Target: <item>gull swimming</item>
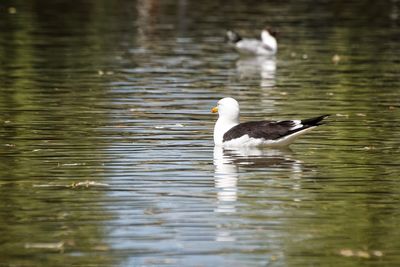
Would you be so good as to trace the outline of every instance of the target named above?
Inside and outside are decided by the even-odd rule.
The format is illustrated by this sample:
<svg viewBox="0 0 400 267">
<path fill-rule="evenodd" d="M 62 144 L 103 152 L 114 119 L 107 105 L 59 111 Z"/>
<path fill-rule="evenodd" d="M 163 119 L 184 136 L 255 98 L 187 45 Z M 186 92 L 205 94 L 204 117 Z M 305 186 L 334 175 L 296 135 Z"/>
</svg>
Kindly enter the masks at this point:
<svg viewBox="0 0 400 267">
<path fill-rule="evenodd" d="M 242 38 L 239 34 L 231 30 L 227 31 L 226 35 L 228 42 L 234 46 L 239 53 L 255 55 L 266 56 L 272 56 L 276 54 L 278 49 L 278 45 L 276 37 L 278 32 L 270 28 L 266 28 L 261 31 L 261 38 L 259 39 L 246 38 Z"/>
<path fill-rule="evenodd" d="M 230 147 L 253 146 L 282 147 L 286 147 L 293 143 L 297 138 L 322 124 L 324 119 L 330 115 L 324 115 L 302 120 L 286 120 L 276 121 L 270 120 L 252 121 L 241 123 L 239 121 L 239 116 L 240 112 L 239 103 L 234 99 L 229 96 L 218 101 L 218 105 L 212 109 L 211 112 L 220 114 L 214 128 L 214 142 L 216 146 Z"/>
</svg>

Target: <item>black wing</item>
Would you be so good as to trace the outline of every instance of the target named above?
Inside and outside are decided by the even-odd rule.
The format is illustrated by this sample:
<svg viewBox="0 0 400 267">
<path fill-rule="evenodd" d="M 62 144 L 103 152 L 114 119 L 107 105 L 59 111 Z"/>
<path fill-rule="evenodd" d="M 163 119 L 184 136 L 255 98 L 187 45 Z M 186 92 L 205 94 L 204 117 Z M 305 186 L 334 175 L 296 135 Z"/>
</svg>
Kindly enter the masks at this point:
<svg viewBox="0 0 400 267">
<path fill-rule="evenodd" d="M 262 43 L 262 47 L 269 51 L 273 51 L 273 49 L 271 47 L 264 43 Z"/>
<path fill-rule="evenodd" d="M 300 124 L 296 121 L 291 120 L 279 121 L 255 121 L 242 123 L 235 126 L 225 133 L 223 137 L 223 142 L 242 137 L 244 135 L 248 135 L 253 138 L 262 138 L 268 140 L 275 140 L 294 133 L 311 127 L 317 126 L 322 124 L 321 121 L 329 115 L 324 115 L 318 117 L 302 120 Z M 292 129 L 296 126 L 299 126 L 294 129 Z"/>
</svg>

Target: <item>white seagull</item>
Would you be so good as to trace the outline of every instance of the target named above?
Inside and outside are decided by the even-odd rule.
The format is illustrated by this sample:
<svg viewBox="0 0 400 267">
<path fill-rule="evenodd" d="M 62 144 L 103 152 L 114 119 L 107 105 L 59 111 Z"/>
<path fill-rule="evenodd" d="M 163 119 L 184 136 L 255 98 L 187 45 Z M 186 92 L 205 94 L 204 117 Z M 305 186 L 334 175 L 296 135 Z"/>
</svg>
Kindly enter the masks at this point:
<svg viewBox="0 0 400 267">
<path fill-rule="evenodd" d="M 215 125 L 214 132 L 214 142 L 216 146 L 231 147 L 256 146 L 279 147 L 285 147 L 289 145 L 300 136 L 306 133 L 316 127 L 323 124 L 322 120 L 330 115 L 323 115 L 318 117 L 302 120 L 294 120 L 272 121 L 267 120 L 259 121 L 254 121 L 239 123 L 239 115 L 240 111 L 238 102 L 229 96 L 218 101 L 218 105 L 211 109 L 212 113 L 219 113 L 219 117 Z"/>
<path fill-rule="evenodd" d="M 277 54 L 278 46 L 276 38 L 277 32 L 270 28 L 266 28 L 262 30 L 260 39 L 242 38 L 240 35 L 233 31 L 227 31 L 226 36 L 229 43 L 233 45 L 239 53 L 256 55 L 267 56 L 271 56 Z"/>
</svg>

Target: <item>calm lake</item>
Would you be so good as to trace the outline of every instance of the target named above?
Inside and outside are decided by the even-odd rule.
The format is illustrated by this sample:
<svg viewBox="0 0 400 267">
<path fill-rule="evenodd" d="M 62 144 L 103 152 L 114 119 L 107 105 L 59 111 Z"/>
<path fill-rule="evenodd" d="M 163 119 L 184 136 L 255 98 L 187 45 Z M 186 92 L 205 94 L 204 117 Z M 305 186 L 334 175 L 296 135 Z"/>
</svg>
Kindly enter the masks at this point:
<svg viewBox="0 0 400 267">
<path fill-rule="evenodd" d="M 88 0 L 82 1 L 17 0 L 0 2 L 0 266 L 353 266 L 400 266 L 400 2 L 396 0 L 374 1 L 292 1 Z M 285 150 L 259 149 L 222 150 L 214 147 L 212 135 L 217 116 L 209 111 L 219 99 L 228 96 L 235 97 L 241 105 L 242 121 L 268 119 L 301 119 L 331 113 L 327 124 L 312 131 Z M 225 30 L 233 29 L 247 37 L 257 37 L 267 24 L 279 30 L 279 50 L 276 58 L 241 57 L 224 41 Z"/>
</svg>

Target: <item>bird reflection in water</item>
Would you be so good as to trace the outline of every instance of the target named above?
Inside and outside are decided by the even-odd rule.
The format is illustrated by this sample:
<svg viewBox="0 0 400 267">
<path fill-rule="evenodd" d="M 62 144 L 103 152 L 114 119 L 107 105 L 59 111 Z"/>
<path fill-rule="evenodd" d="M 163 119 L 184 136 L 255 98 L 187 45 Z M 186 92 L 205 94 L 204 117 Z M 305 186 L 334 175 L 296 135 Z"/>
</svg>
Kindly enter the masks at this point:
<svg viewBox="0 0 400 267">
<path fill-rule="evenodd" d="M 215 169 L 214 176 L 215 187 L 217 191 L 217 206 L 214 211 L 221 214 L 236 214 L 239 194 L 238 191 L 239 171 L 240 167 L 259 169 L 264 168 L 269 168 L 272 170 L 281 168 L 289 171 L 291 179 L 301 179 L 303 172 L 303 167 L 300 161 L 293 159 L 292 154 L 290 149 L 263 149 L 255 147 L 242 147 L 234 149 L 225 149 L 220 146 L 214 146 L 214 165 Z M 232 242 L 236 240 L 235 232 L 227 226 L 221 225 L 217 229 L 215 240 L 219 242 Z M 300 183 L 295 182 L 293 185 L 293 190 L 300 189 Z"/>
<path fill-rule="evenodd" d="M 214 174 L 215 186 L 218 189 L 217 194 L 218 204 L 216 212 L 222 212 L 229 213 L 236 212 L 235 205 L 237 198 L 237 188 L 238 170 L 238 166 L 234 163 L 234 159 L 229 156 L 225 156 L 223 148 L 219 146 L 214 146 L 214 162 L 215 170 Z"/>
<path fill-rule="evenodd" d="M 218 205 L 214 212 L 228 213 L 232 213 L 236 212 L 236 206 L 238 198 L 238 190 L 239 166 L 255 168 L 281 168 L 290 169 L 291 178 L 296 179 L 301 178 L 303 170 L 301 162 L 292 158 L 292 154 L 290 149 L 263 149 L 255 147 L 243 147 L 232 149 L 226 149 L 219 146 L 214 146 L 214 164 L 215 170 L 214 174 L 215 182 L 215 187 L 217 190 L 217 195 Z M 294 187 L 299 187 L 299 185 L 294 185 Z"/>
<path fill-rule="evenodd" d="M 224 214 L 232 214 L 236 213 L 237 209 L 239 194 L 238 184 L 239 180 L 239 171 L 240 167 L 245 168 L 253 168 L 259 170 L 263 168 L 270 168 L 271 170 L 281 168 L 285 170 L 289 170 L 290 178 L 296 180 L 301 178 L 303 173 L 303 167 L 301 161 L 293 159 L 292 154 L 290 149 L 262 149 L 255 147 L 243 147 L 232 149 L 225 149 L 220 146 L 214 146 L 214 181 L 217 194 L 217 205 L 214 212 Z M 218 229 L 216 233 L 215 240 L 219 242 L 232 242 L 236 240 L 235 232 L 229 226 L 219 225 Z M 300 182 L 294 182 L 292 186 L 294 190 L 300 189 Z M 246 191 L 241 193 L 245 195 Z"/>
<path fill-rule="evenodd" d="M 242 57 L 236 62 L 236 66 L 238 74 L 240 79 L 252 79 L 256 77 L 260 77 L 261 78 L 260 82 L 260 86 L 265 88 L 272 87 L 276 86 L 276 58 L 273 56 L 245 56 L 247 57 Z"/>
</svg>

